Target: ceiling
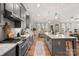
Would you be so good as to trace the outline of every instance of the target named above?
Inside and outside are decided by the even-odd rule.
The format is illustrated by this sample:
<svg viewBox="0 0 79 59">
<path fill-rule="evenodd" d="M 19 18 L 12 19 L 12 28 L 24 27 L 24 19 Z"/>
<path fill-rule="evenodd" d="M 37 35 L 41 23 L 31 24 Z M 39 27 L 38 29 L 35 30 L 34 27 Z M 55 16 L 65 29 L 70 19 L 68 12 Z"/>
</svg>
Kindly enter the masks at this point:
<svg viewBox="0 0 79 59">
<path fill-rule="evenodd" d="M 36 23 L 41 22 L 47 22 L 48 20 L 53 21 L 51 20 L 55 20 L 55 16 L 59 17 L 58 18 L 58 20 L 70 20 L 72 16 L 73 20 L 75 18 L 79 18 L 79 3 L 25 3 L 23 4 L 27 10 L 27 13 L 29 13 L 31 18 L 32 23 L 33 22 L 38 22 Z M 57 14 L 57 15 L 56 16 L 56 14 Z"/>
</svg>

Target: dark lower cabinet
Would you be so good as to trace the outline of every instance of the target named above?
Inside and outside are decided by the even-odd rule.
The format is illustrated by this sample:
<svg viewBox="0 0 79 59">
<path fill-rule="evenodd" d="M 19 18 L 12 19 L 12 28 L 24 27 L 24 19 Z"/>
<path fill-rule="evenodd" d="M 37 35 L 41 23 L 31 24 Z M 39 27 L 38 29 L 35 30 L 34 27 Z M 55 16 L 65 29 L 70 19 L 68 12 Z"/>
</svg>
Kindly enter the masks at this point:
<svg viewBox="0 0 79 59">
<path fill-rule="evenodd" d="M 3 56 L 16 56 L 16 47 L 13 48 L 4 54 Z"/>
<path fill-rule="evenodd" d="M 66 56 L 66 43 L 65 45 L 66 41 L 63 39 L 64 40 L 60 39 L 53 39 L 52 42 L 52 47 L 53 55 L 64 56 Z"/>
<path fill-rule="evenodd" d="M 74 55 L 75 57 L 76 53 L 76 39 L 68 38 L 57 38 L 59 39 L 55 38 L 50 38 L 49 36 L 45 35 L 45 41 L 52 56 L 61 56 Z M 72 44 L 70 43 L 67 44 L 66 42 L 68 41 L 72 42 Z M 71 51 L 69 49 L 70 47 Z M 69 45 L 68 46 L 68 44 L 69 44 Z M 68 48 L 67 49 L 67 47 L 68 47 Z M 69 51 L 69 52 L 68 53 L 68 51 Z M 73 54 L 70 54 L 71 53 Z"/>
<path fill-rule="evenodd" d="M 49 37 L 45 35 L 45 41 L 47 45 L 51 55 L 52 55 L 52 41 Z"/>
</svg>

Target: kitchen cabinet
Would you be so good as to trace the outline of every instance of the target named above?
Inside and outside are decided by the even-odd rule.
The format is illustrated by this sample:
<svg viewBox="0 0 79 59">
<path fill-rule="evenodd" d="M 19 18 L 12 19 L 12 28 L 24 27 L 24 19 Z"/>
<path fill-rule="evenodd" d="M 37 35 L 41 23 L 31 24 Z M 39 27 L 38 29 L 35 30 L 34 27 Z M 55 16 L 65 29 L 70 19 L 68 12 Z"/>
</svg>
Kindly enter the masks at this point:
<svg viewBox="0 0 79 59">
<path fill-rule="evenodd" d="M 26 11 L 21 5 L 21 17 L 24 21 L 25 17 L 25 15 Z"/>
<path fill-rule="evenodd" d="M 30 15 L 26 15 L 26 28 L 29 28 L 30 24 Z"/>
<path fill-rule="evenodd" d="M 60 39 L 58 40 L 52 40 L 52 44 L 53 42 L 52 46 L 53 54 L 55 55 L 60 55 L 60 56 L 64 55 L 62 56 L 66 55 L 66 47 L 65 40 Z"/>
<path fill-rule="evenodd" d="M 22 23 L 21 27 L 26 28 L 26 11 L 23 6 L 19 7 L 21 8 L 20 12 L 21 10 L 21 18 L 22 20 L 21 25 Z"/>
<path fill-rule="evenodd" d="M 51 55 L 52 55 L 52 40 L 48 37 L 45 35 L 44 38 L 45 36 L 45 41 L 47 45 Z"/>
<path fill-rule="evenodd" d="M 25 25 L 22 26 L 22 24 L 25 24 L 26 22 L 25 16 L 26 17 L 25 15 L 27 14 L 25 14 L 26 10 L 24 6 L 20 3 L 5 3 L 4 6 L 5 10 L 4 17 L 9 19 L 9 20 L 14 22 L 15 24 L 14 23 L 15 28 L 19 28 L 23 27 Z M 24 22 L 25 23 L 23 23 L 23 22 Z"/>
<path fill-rule="evenodd" d="M 13 12 L 16 16 L 20 18 L 20 5 L 18 3 L 14 3 L 13 6 L 14 10 L 13 8 Z"/>
<path fill-rule="evenodd" d="M 15 15 L 16 15 L 16 17 L 20 18 L 21 16 L 21 9 L 22 5 L 21 7 L 20 3 L 5 3 L 5 9 L 9 11 Z M 22 7 L 22 9 L 23 9 L 23 8 Z"/>
<path fill-rule="evenodd" d="M 30 47 L 31 47 L 33 40 L 33 36 L 30 36 L 29 39 L 29 43 Z"/>
<path fill-rule="evenodd" d="M 13 47 L 13 48 L 4 54 L 3 56 L 16 56 L 16 47 Z"/>
<path fill-rule="evenodd" d="M 27 56 L 28 54 L 28 52 L 32 44 L 33 40 L 33 36 L 29 35 L 28 34 L 26 38 L 21 38 L 22 42 L 23 41 L 20 45 L 19 43 L 19 50 L 16 51 L 20 51 L 19 52 L 18 56 Z"/>
<path fill-rule="evenodd" d="M 26 45 L 27 50 L 25 55 L 28 55 L 28 52 L 33 42 L 33 36 L 29 36 L 26 40 L 27 46 Z"/>
<path fill-rule="evenodd" d="M 5 3 L 5 9 L 11 12 L 13 12 L 13 10 L 14 4 L 12 3 Z"/>
<path fill-rule="evenodd" d="M 1 3 L 0 5 L 0 24 L 1 22 Z"/>
<path fill-rule="evenodd" d="M 69 55 L 67 56 L 72 55 L 70 56 L 75 55 L 76 55 L 76 38 L 74 37 L 70 37 L 66 36 L 62 37 L 57 37 L 53 35 L 47 34 L 45 34 L 45 41 L 52 56 L 53 55 L 61 56 L 65 56 Z M 67 42 L 68 42 L 68 43 L 67 44 Z"/>
<path fill-rule="evenodd" d="M 0 26 L 3 25 L 3 14 L 4 8 L 3 7 L 3 3 L 0 3 Z"/>
</svg>

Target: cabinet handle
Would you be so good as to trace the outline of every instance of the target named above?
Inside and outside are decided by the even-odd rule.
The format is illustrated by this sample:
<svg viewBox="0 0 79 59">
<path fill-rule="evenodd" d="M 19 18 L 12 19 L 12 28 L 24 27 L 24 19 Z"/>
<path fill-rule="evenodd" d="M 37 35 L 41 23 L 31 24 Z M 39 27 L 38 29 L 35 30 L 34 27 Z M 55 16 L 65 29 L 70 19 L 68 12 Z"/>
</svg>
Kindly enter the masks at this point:
<svg viewBox="0 0 79 59">
<path fill-rule="evenodd" d="M 60 47 L 61 42 L 59 40 L 58 44 Z"/>
</svg>

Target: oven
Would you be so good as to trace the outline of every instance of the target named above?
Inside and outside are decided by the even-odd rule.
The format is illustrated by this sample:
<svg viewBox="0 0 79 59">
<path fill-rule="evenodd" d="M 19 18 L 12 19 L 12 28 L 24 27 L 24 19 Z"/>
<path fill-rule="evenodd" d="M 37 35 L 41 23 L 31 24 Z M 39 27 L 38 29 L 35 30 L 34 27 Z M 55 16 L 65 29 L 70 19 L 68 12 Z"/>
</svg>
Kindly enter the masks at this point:
<svg viewBox="0 0 79 59">
<path fill-rule="evenodd" d="M 26 40 L 25 38 L 24 40 L 20 41 L 17 47 L 18 52 L 17 50 L 18 56 L 23 56 L 27 55 L 26 50 L 27 52 L 27 47 L 28 43 L 27 45 L 28 42 Z"/>
</svg>

